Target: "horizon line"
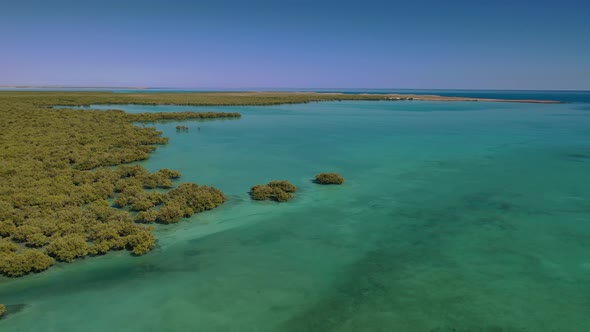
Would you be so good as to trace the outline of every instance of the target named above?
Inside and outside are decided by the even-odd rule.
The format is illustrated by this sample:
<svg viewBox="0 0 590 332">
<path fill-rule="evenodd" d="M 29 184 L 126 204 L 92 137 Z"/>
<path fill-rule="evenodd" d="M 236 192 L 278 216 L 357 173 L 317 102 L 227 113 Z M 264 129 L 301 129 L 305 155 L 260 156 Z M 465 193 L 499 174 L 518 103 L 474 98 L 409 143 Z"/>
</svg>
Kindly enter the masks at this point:
<svg viewBox="0 0 590 332">
<path fill-rule="evenodd" d="M 330 90 L 334 91 L 343 90 L 409 90 L 432 91 L 523 91 L 549 92 L 553 91 L 560 92 L 590 92 L 590 90 L 568 89 L 511 89 L 489 88 L 480 89 L 476 88 L 382 88 L 340 87 L 323 88 L 311 87 L 166 87 L 132 86 L 93 86 L 47 85 L 0 85 L 0 89 L 45 89 L 49 90 L 54 89 L 104 89 L 127 90 L 171 90 L 202 91 L 237 92 L 271 91 L 279 89 L 292 91 L 309 90 Z"/>
</svg>

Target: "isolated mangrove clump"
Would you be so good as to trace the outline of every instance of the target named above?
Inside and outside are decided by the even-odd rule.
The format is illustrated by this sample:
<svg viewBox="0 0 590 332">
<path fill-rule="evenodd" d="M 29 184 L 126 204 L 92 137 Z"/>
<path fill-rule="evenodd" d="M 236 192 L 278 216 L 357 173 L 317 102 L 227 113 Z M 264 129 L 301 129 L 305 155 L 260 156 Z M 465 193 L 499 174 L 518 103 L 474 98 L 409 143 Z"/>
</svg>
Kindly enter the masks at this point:
<svg viewBox="0 0 590 332">
<path fill-rule="evenodd" d="M 270 199 L 279 202 L 284 202 L 289 200 L 293 198 L 293 195 L 296 191 L 296 186 L 285 180 L 281 181 L 275 180 L 270 182 L 266 185 L 256 185 L 251 188 L 250 195 L 253 200 L 266 200 Z"/>
<path fill-rule="evenodd" d="M 3 316 L 6 311 L 6 308 L 4 304 L 0 304 L 0 319 Z"/>
<path fill-rule="evenodd" d="M 176 125 L 176 130 L 179 131 L 188 131 L 189 129 L 189 127 L 182 125 L 178 125 L 177 127 Z"/>
<path fill-rule="evenodd" d="M 344 182 L 344 178 L 340 175 L 337 173 L 320 173 L 315 176 L 315 183 L 327 185 L 328 184 L 341 184 Z"/>
</svg>

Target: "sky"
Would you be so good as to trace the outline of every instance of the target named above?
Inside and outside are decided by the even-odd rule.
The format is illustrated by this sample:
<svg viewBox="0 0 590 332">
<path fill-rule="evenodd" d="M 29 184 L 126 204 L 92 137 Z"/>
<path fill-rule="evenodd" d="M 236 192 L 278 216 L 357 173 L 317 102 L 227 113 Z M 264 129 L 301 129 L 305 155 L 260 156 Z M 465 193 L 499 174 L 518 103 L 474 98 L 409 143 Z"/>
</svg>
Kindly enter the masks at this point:
<svg viewBox="0 0 590 332">
<path fill-rule="evenodd" d="M 177 1 L 171 0 L 92 0 L 0 0 L 0 85 L 143 87 L 242 89 L 271 88 L 512 89 L 569 90 L 590 90 L 590 0 L 437 1 L 386 1 L 230 0 Z"/>
</svg>

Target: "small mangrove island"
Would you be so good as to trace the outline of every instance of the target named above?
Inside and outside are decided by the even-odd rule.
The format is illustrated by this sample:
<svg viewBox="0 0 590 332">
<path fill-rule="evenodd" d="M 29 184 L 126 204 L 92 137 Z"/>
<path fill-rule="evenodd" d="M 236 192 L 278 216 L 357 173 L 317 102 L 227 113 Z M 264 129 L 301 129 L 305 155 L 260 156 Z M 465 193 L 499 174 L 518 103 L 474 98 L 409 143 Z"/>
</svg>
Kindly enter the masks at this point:
<svg viewBox="0 0 590 332">
<path fill-rule="evenodd" d="M 282 181 L 274 180 L 265 185 L 256 185 L 251 188 L 250 195 L 253 200 L 272 200 L 278 202 L 284 202 L 292 199 L 293 195 L 296 191 L 296 187 L 288 181 L 284 180 Z"/>
<path fill-rule="evenodd" d="M 344 178 L 340 175 L 337 173 L 322 173 L 315 175 L 314 183 L 325 185 L 335 184 L 339 185 L 343 183 L 344 182 Z"/>
</svg>

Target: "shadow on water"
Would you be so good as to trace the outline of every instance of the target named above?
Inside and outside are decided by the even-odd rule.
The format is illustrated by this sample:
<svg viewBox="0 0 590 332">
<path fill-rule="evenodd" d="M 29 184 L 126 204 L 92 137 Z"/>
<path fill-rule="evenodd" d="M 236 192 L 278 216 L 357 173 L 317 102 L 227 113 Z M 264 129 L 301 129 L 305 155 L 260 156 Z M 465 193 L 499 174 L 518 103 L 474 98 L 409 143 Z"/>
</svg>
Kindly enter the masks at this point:
<svg viewBox="0 0 590 332">
<path fill-rule="evenodd" d="M 156 124 L 180 123 L 200 123 L 217 122 L 221 122 L 236 121 L 241 119 L 238 117 L 218 117 L 220 118 L 187 119 L 168 119 L 151 121 L 147 122 L 143 121 L 135 121 L 134 124 L 146 125 L 152 127 Z M 196 128 L 192 128 L 196 131 L 198 131 L 201 129 Z"/>
<path fill-rule="evenodd" d="M 25 283 L 27 288 L 15 287 L 1 289 L 0 297 L 7 298 L 21 298 L 23 293 L 34 294 L 36 298 L 42 298 L 56 296 L 71 293 L 83 292 L 89 289 L 100 289 L 104 291 L 125 284 L 141 281 L 156 275 L 164 275 L 168 273 L 189 272 L 199 269 L 196 262 L 190 260 L 191 253 L 182 253 L 174 257 L 174 260 L 157 258 L 162 255 L 155 250 L 150 256 L 140 257 L 120 257 L 127 263 L 103 266 L 100 260 L 108 261 L 113 255 L 122 253 L 114 253 L 99 257 L 89 257 L 90 260 L 97 259 L 93 265 L 76 273 L 72 271 L 60 277 L 66 271 L 59 271 L 70 266 L 64 265 L 54 267 L 55 276 L 50 276 L 48 272 L 44 275 L 31 275 L 23 277 L 15 281 Z M 51 277 L 51 287 L 46 286 L 48 281 L 42 278 Z M 4 282 L 9 282 L 13 280 L 6 278 Z"/>
<path fill-rule="evenodd" d="M 2 317 L 0 319 L 1 320 L 7 319 L 11 317 L 11 316 L 19 313 L 26 309 L 26 307 L 29 305 L 25 304 L 6 304 L 6 311 Z"/>
<path fill-rule="evenodd" d="M 565 159 L 576 162 L 585 162 L 590 161 L 590 153 L 567 153 L 562 156 L 565 158 Z"/>
</svg>

